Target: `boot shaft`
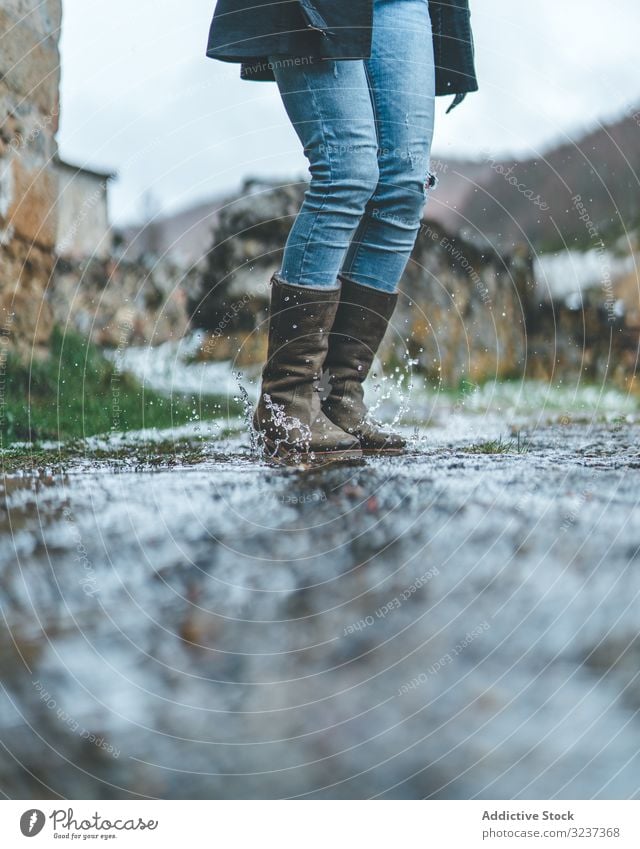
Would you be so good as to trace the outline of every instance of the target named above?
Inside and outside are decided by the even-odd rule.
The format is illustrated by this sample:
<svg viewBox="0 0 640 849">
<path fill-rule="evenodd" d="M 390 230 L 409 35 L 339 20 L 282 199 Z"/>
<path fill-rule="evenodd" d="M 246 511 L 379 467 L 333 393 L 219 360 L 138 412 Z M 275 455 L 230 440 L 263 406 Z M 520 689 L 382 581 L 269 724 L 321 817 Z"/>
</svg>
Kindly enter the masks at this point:
<svg viewBox="0 0 640 849">
<path fill-rule="evenodd" d="M 269 455 L 296 452 L 305 454 L 318 452 L 338 454 L 351 458 L 361 456 L 359 441 L 332 423 L 322 412 L 318 386 L 328 348 L 329 334 L 338 308 L 340 289 L 315 289 L 287 284 L 274 275 L 272 282 L 272 293 L 269 325 L 267 362 L 263 370 L 261 392 L 254 418 L 254 427 L 261 435 Z"/>
<path fill-rule="evenodd" d="M 327 378 L 331 389 L 328 401 L 336 400 L 342 397 L 346 383 L 362 384 L 368 375 L 397 303 L 398 293 L 388 293 L 355 283 L 347 278 L 341 277 L 342 286 L 339 304 L 330 336 L 328 352 L 325 361 L 325 369 L 328 373 Z"/>
<path fill-rule="evenodd" d="M 263 370 L 263 384 L 268 386 L 267 391 L 278 394 L 290 391 L 293 387 L 310 386 L 321 379 L 329 342 L 329 333 L 333 325 L 339 302 L 340 289 L 313 289 L 309 287 L 295 286 L 282 282 L 275 274 L 272 280 L 272 291 L 268 337 L 267 361 Z"/>
</svg>

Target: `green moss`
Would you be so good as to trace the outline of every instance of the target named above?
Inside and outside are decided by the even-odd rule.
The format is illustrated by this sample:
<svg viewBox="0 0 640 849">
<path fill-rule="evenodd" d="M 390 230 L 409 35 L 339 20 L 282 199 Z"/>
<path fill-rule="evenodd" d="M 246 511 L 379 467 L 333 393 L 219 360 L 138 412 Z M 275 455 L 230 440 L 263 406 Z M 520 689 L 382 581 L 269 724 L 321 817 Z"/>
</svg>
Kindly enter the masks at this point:
<svg viewBox="0 0 640 849">
<path fill-rule="evenodd" d="M 202 396 L 176 395 L 166 397 L 143 387 L 135 378 L 126 373 L 119 373 L 115 366 L 106 359 L 96 347 L 78 334 L 55 329 L 52 336 L 50 351 L 46 359 L 25 364 L 10 352 L 4 364 L 0 413 L 0 438 L 5 446 L 13 441 L 50 439 L 65 440 L 118 431 L 127 431 L 145 428 L 165 428 L 199 420 L 209 420 L 240 413 L 239 404 L 218 396 Z"/>
<path fill-rule="evenodd" d="M 23 446 L 17 445 L 3 451 L 0 457 L 0 468 L 5 476 L 17 473 L 36 473 L 41 476 L 60 474 L 67 472 L 81 461 L 90 461 L 93 468 L 104 467 L 113 471 L 130 470 L 138 471 L 194 465 L 205 459 L 205 441 L 165 441 L 118 445 L 119 440 L 115 439 L 105 447 L 88 446 L 80 440 L 73 439 L 56 447 L 46 448 L 36 445 Z"/>
</svg>

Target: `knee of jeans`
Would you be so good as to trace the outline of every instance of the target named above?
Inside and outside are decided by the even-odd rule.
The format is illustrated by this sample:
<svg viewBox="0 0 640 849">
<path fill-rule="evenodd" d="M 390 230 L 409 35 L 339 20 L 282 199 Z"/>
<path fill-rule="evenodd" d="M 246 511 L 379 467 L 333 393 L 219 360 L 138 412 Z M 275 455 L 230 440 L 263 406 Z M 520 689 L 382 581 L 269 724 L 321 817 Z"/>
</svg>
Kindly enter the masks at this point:
<svg viewBox="0 0 640 849">
<path fill-rule="evenodd" d="M 379 182 L 379 170 L 376 155 L 369 156 L 344 157 L 327 173 L 319 175 L 315 183 L 315 188 L 324 192 L 327 202 L 347 206 L 353 210 L 362 212 L 368 202 L 375 192 Z"/>
<path fill-rule="evenodd" d="M 393 213 L 399 220 L 418 225 L 422 217 L 427 198 L 425 185 L 420 181 L 411 181 L 388 184 L 385 191 L 378 188 L 378 194 L 382 201 L 382 205 L 388 213 Z"/>
<path fill-rule="evenodd" d="M 357 174 L 345 179 L 342 184 L 345 188 L 345 192 L 355 208 L 359 211 L 363 211 L 375 192 L 378 184 L 378 177 L 377 173 L 367 172 L 368 173 Z"/>
</svg>

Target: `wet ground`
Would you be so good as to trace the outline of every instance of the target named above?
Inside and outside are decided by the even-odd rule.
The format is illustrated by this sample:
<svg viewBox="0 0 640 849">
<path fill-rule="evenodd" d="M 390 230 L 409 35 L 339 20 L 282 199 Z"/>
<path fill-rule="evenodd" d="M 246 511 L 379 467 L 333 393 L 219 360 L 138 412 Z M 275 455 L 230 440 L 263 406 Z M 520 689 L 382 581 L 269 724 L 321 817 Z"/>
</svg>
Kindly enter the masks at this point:
<svg viewBox="0 0 640 849">
<path fill-rule="evenodd" d="M 0 561 L 0 601 L 4 622 L 0 638 L 0 791 L 8 797 L 333 798 L 638 798 L 640 794 L 640 426 L 628 415 L 584 423 L 560 414 L 544 422 L 530 412 L 513 427 L 503 413 L 475 418 L 457 406 L 418 430 L 409 456 L 317 469 L 273 468 L 253 458 L 243 433 L 189 446 L 189 434 L 153 463 L 149 446 L 76 457 L 35 462 L 5 478 Z"/>
</svg>

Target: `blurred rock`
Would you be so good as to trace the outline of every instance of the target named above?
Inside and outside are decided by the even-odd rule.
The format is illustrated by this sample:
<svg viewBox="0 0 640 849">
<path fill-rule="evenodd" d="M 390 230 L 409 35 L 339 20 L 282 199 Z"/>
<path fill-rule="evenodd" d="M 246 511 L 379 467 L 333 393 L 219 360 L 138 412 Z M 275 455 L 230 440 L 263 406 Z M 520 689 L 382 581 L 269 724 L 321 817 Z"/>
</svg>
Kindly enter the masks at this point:
<svg viewBox="0 0 640 849">
<path fill-rule="evenodd" d="M 135 345 L 154 345 L 184 336 L 189 324 L 186 292 L 190 277 L 166 262 L 158 262 L 146 267 L 145 263 L 94 259 L 83 262 L 59 261 L 53 282 L 46 296 L 56 322 L 62 326 L 71 326 L 98 345 L 109 347 Z"/>
<path fill-rule="evenodd" d="M 266 313 L 269 297 L 268 281 L 279 266 L 289 231 L 302 202 L 306 183 L 277 186 L 252 180 L 245 182 L 238 197 L 233 201 L 229 201 L 219 213 L 213 232 L 212 244 L 200 282 L 190 301 L 194 324 L 219 336 L 224 331 L 239 331 L 250 332 L 256 328 Z"/>
<path fill-rule="evenodd" d="M 560 299 L 549 301 L 542 300 L 530 309 L 527 323 L 529 344 L 526 372 L 527 376 L 547 380 L 586 380 L 601 385 L 613 385 L 625 391 L 637 393 L 640 388 L 637 377 L 638 357 L 640 346 L 640 284 L 637 272 L 633 272 L 612 283 L 610 287 L 594 286 Z"/>
<path fill-rule="evenodd" d="M 401 358 L 406 354 L 425 375 L 448 385 L 457 385 L 463 380 L 478 382 L 489 379 L 514 377 L 522 373 L 526 355 L 526 319 L 534 287 L 531 263 L 526 253 L 500 254 L 488 248 L 482 250 L 426 220 L 421 228 L 412 257 L 401 283 L 399 304 L 383 348 L 383 355 Z"/>
</svg>

